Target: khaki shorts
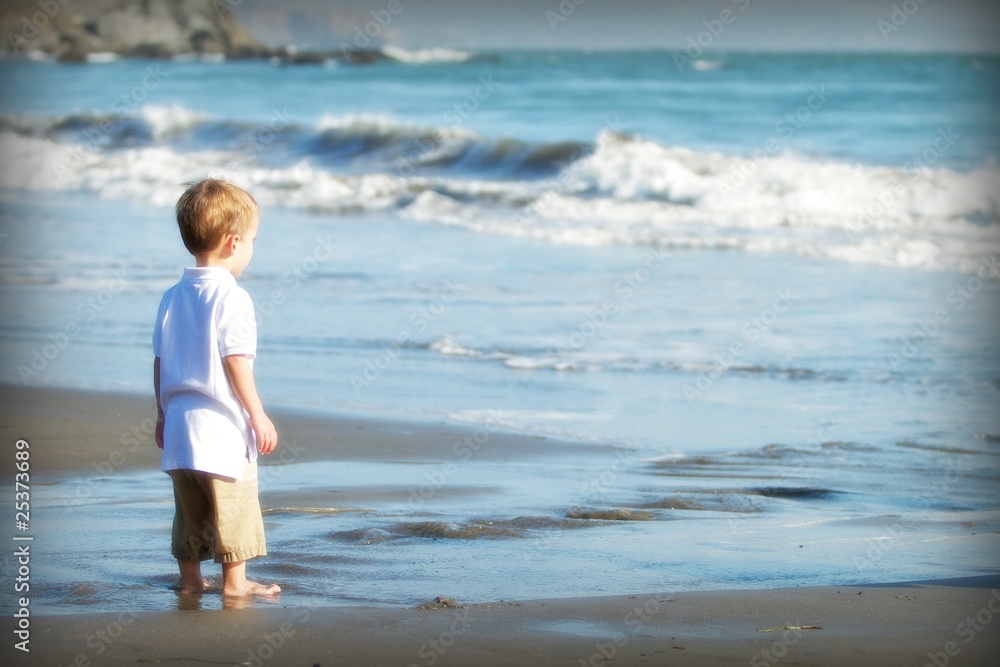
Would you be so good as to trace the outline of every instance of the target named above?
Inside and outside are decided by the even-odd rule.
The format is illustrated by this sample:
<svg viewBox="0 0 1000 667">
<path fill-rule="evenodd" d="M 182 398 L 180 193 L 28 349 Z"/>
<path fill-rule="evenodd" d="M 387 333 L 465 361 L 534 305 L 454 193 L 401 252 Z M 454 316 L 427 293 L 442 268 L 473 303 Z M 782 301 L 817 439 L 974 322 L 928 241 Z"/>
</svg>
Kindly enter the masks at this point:
<svg viewBox="0 0 1000 667">
<path fill-rule="evenodd" d="M 204 472 L 184 469 L 167 471 L 173 482 L 175 505 L 175 514 L 172 533 L 172 554 L 177 560 L 192 561 L 214 560 L 219 563 L 239 562 L 267 554 L 261 511 L 259 507 L 256 462 L 246 461 L 242 479 L 235 480 Z"/>
</svg>

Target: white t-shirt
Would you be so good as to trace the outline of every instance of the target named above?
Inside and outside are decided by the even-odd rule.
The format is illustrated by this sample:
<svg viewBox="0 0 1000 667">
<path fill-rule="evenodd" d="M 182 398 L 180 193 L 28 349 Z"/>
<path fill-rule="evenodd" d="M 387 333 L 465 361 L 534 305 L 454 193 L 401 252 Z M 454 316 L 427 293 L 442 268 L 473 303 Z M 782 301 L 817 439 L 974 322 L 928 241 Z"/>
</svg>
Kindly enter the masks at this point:
<svg viewBox="0 0 1000 667">
<path fill-rule="evenodd" d="M 251 298 L 228 271 L 219 267 L 185 268 L 181 281 L 166 291 L 161 301 L 153 334 L 153 352 L 160 360 L 160 403 L 165 415 L 164 441 L 161 470 L 192 469 L 239 480 L 246 460 L 255 461 L 257 457 L 256 442 L 248 417 L 230 387 L 222 362 L 224 356 L 245 355 L 252 365 L 256 349 L 256 322 Z"/>
</svg>

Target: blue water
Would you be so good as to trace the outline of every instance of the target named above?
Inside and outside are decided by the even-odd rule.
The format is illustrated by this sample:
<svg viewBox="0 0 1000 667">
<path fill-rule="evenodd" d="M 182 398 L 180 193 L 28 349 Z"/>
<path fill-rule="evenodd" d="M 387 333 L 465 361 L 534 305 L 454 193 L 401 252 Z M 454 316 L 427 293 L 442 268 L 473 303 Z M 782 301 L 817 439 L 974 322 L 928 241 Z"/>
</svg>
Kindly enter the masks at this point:
<svg viewBox="0 0 1000 667">
<path fill-rule="evenodd" d="M 625 130 L 665 145 L 740 154 L 755 149 L 777 131 L 774 125 L 805 103 L 816 88 L 829 97 L 806 123 L 788 125 L 796 131 L 782 143 L 788 151 L 816 158 L 894 166 L 902 165 L 942 127 L 951 125 L 964 139 L 940 161 L 942 165 L 967 169 L 985 164 L 998 154 L 1000 122 L 993 111 L 1000 92 L 1000 63 L 995 56 L 956 55 L 716 53 L 700 61 L 714 69 L 679 71 L 670 51 L 658 52 L 502 52 L 466 62 L 409 66 L 389 63 L 372 67 L 279 67 L 257 62 L 223 64 L 122 62 L 69 68 L 47 63 L 4 63 L 5 111 L 46 116 L 86 113 L 115 115 L 151 104 L 180 106 L 215 118 L 267 123 L 277 108 L 305 126 L 323 117 L 374 114 L 429 127 L 458 125 L 486 137 L 509 137 L 532 142 L 590 141 L 616 116 Z M 481 100 L 465 102 L 480 89 Z"/>
<path fill-rule="evenodd" d="M 170 214 L 183 182 L 211 174 L 227 176 L 251 190 L 264 209 L 256 254 L 241 282 L 255 299 L 261 324 L 256 378 L 266 403 L 422 421 L 480 424 L 500 410 L 506 429 L 628 448 L 628 471 L 594 493 L 580 484 L 614 465 L 601 457 L 546 466 L 469 464 L 464 483 L 483 488 L 478 500 L 414 508 L 389 499 L 360 514 L 270 514 L 276 564 L 265 566 L 309 599 L 412 604 L 424 596 L 443 563 L 494 562 L 496 578 L 449 574 L 453 590 L 470 599 L 611 593 L 665 586 L 694 588 L 959 576 L 996 569 L 1000 358 L 995 258 L 1000 252 L 996 113 L 1000 61 L 994 57 L 719 53 L 679 72 L 669 53 L 499 52 L 450 63 L 280 67 L 268 63 L 126 62 L 69 66 L 40 62 L 1 62 L 0 147 L 10 158 L 0 171 L 1 381 L 149 393 L 150 327 L 160 295 L 188 263 Z M 102 497 L 51 529 L 73 541 L 75 526 L 110 522 L 106 503 L 123 503 L 137 483 L 169 492 L 165 475 L 114 475 Z M 521 537 L 459 541 L 436 529 L 435 540 L 407 533 L 406 521 L 433 521 L 458 530 L 486 516 Z M 652 510 L 657 520 L 564 531 L 568 508 Z M 95 574 L 80 603 L 113 605 L 145 588 L 139 578 L 109 592 L 112 574 Z M 291 566 L 293 552 L 316 563 L 338 561 L 337 575 L 361 583 L 362 594 Z M 351 475 L 415 486 L 422 471 L 373 465 Z M 526 551 L 535 573 L 513 592 L 501 563 Z M 169 499 L 152 496 L 133 507 L 152 526 L 169 521 Z M 283 475 L 275 490 L 321 484 L 304 463 Z M 74 568 L 64 563 L 50 573 L 62 594 L 75 589 Z M 821 489 L 789 499 L 759 492 L 774 486 Z M 594 579 L 559 573 L 570 552 Z M 662 545 L 681 536 L 691 549 L 666 559 Z M 664 496 L 697 506 L 677 521 Z M 933 490 L 942 469 L 963 481 Z M 123 541 L 131 527 L 107 528 Z M 155 593 L 139 606 L 157 608 Z"/>
</svg>

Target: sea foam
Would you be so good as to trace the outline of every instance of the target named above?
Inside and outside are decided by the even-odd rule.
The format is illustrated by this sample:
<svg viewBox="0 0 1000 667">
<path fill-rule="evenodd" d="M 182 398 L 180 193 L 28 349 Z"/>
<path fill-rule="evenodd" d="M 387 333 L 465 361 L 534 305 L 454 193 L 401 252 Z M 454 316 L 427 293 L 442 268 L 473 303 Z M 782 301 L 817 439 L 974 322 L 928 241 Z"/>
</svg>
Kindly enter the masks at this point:
<svg viewBox="0 0 1000 667">
<path fill-rule="evenodd" d="M 744 156 L 665 145 L 639 136 L 603 131 L 589 144 L 574 142 L 539 143 L 510 138 L 491 138 L 460 128 L 422 126 L 379 115 L 323 116 L 310 126 L 289 124 L 276 128 L 266 142 L 253 143 L 255 125 L 247 120 L 214 120 L 199 112 L 176 106 L 145 106 L 134 117 L 116 118 L 84 114 L 55 118 L 7 115 L 0 120 L 0 148 L 21 167 L 2 171 L 0 183 L 4 189 L 36 191 L 83 191 L 169 206 L 177 197 L 179 184 L 199 175 L 228 177 L 253 190 L 263 204 L 335 214 L 393 211 L 404 219 L 460 227 L 474 233 L 514 236 L 562 244 L 597 246 L 615 244 L 787 254 L 837 261 L 919 269 L 975 271 L 984 257 L 1000 252 L 1000 194 L 993 186 L 1000 178 L 1000 168 L 991 163 L 969 171 L 924 167 L 918 169 L 821 160 L 786 152 L 772 156 Z"/>
</svg>

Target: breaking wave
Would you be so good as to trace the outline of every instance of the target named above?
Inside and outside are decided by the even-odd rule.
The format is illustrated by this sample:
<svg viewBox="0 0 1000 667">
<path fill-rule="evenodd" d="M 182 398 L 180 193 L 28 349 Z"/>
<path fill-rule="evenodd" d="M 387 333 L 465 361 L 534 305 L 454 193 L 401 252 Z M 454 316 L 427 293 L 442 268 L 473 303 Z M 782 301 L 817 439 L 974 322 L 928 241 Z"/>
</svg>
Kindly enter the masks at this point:
<svg viewBox="0 0 1000 667">
<path fill-rule="evenodd" d="M 333 215 L 391 210 L 410 220 L 458 227 L 477 234 L 498 234 L 573 245 L 627 244 L 684 249 L 715 249 L 800 256 L 903 268 L 975 271 L 1000 245 L 1000 168 L 990 163 L 968 172 L 942 168 L 909 169 L 808 159 L 791 154 L 749 157 L 663 145 L 640 137 L 604 131 L 591 142 L 534 142 L 508 137 L 488 137 L 454 126 L 427 127 L 380 116 L 324 116 L 312 125 L 293 123 L 278 110 L 268 124 L 213 118 L 183 107 L 145 106 L 132 115 L 0 116 L 0 148 L 17 169 L 7 168 L 0 175 L 0 187 L 11 190 L 93 192 L 108 198 L 137 199 L 163 205 L 173 204 L 182 183 L 203 175 L 227 176 L 253 190 L 263 205 L 297 208 Z"/>
</svg>

